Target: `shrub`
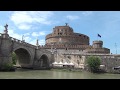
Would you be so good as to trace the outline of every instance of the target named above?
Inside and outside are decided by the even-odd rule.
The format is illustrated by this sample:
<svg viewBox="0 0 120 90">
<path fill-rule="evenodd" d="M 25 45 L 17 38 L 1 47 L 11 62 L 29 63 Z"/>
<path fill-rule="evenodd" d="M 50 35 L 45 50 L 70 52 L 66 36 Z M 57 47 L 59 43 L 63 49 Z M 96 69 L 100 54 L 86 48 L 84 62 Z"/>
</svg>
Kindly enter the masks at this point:
<svg viewBox="0 0 120 90">
<path fill-rule="evenodd" d="M 1 71 L 12 71 L 10 70 L 14 68 L 14 67 L 12 63 L 6 63 L 1 66 Z"/>
<path fill-rule="evenodd" d="M 12 54 L 12 63 L 15 65 L 17 61 L 17 57 L 14 51 Z"/>
<path fill-rule="evenodd" d="M 13 68 L 13 64 L 11 63 L 8 63 L 4 64 L 5 71 L 6 70 L 11 70 L 9 69 Z"/>
<path fill-rule="evenodd" d="M 101 63 L 101 59 L 99 57 L 93 56 L 89 56 L 87 59 L 87 63 L 89 68 L 91 72 L 98 72 L 99 70 L 100 65 Z"/>
</svg>

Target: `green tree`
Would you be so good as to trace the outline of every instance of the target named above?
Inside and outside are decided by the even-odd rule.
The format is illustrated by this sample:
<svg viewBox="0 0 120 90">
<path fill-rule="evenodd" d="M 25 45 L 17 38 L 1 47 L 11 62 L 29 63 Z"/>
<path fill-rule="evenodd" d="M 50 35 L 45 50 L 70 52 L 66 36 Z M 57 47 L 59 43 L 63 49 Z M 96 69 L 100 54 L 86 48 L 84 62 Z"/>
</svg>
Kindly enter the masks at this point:
<svg viewBox="0 0 120 90">
<path fill-rule="evenodd" d="M 87 59 L 87 63 L 89 68 L 91 72 L 98 72 L 101 62 L 101 59 L 99 57 L 93 56 L 89 56 Z"/>
<path fill-rule="evenodd" d="M 17 61 L 17 57 L 14 51 L 12 54 L 12 63 L 15 65 Z"/>
</svg>

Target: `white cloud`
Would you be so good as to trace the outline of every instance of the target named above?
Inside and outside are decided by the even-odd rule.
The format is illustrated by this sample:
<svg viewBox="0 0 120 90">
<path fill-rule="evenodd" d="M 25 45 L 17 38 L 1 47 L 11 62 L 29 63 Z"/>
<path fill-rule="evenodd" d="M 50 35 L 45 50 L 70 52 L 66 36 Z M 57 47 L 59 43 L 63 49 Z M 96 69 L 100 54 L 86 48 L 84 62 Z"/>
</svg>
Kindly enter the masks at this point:
<svg viewBox="0 0 120 90">
<path fill-rule="evenodd" d="M 35 36 L 39 36 L 37 32 L 33 32 L 32 35 L 32 36 L 37 37 Z"/>
<path fill-rule="evenodd" d="M 10 29 L 9 28 L 9 33 L 8 31 L 9 36 L 15 38 L 19 40 L 22 40 L 22 37 L 25 41 L 25 42 L 29 43 L 33 45 L 36 45 L 36 38 L 32 38 L 30 33 L 20 34 L 15 33 L 14 30 Z M 44 45 L 45 44 L 45 40 L 44 39 L 40 39 L 42 40 L 39 40 L 39 45 Z M 38 34 L 40 35 L 44 35 L 44 32 L 39 32 Z M 31 33 L 34 35 L 32 36 L 37 35 L 37 32 Z M 23 35 L 24 35 L 24 36 L 23 37 Z"/>
<path fill-rule="evenodd" d="M 75 16 L 69 15 L 67 16 L 66 17 L 70 20 L 74 20 L 79 19 L 79 16 Z"/>
<path fill-rule="evenodd" d="M 10 20 L 12 20 L 16 26 L 20 29 L 26 30 L 31 28 L 33 23 L 47 24 L 48 25 L 52 23 L 53 22 L 49 20 L 49 16 L 50 18 L 53 14 L 53 12 L 47 11 L 15 11 L 15 13 L 14 11 L 10 17 Z"/>
<path fill-rule="evenodd" d="M 39 44 L 41 45 L 45 45 L 45 40 L 43 39 L 44 40 L 39 40 Z"/>
<path fill-rule="evenodd" d="M 94 12 L 90 11 L 86 11 L 82 13 L 83 15 L 88 16 L 92 14 Z"/>
<path fill-rule="evenodd" d="M 28 36 L 25 36 L 24 38 L 25 42 L 29 42 L 28 43 L 33 39 Z"/>
<path fill-rule="evenodd" d="M 17 27 L 20 29 L 27 30 L 31 28 L 32 26 L 33 25 L 26 24 L 22 24 Z"/>
<path fill-rule="evenodd" d="M 30 43 L 29 42 L 33 39 L 30 37 L 30 33 L 28 33 L 24 34 L 24 37 L 23 34 L 19 34 L 15 33 L 14 31 L 10 29 L 8 33 L 10 37 L 17 38 L 15 39 L 22 40 L 22 37 L 25 41 L 26 42 Z"/>
<path fill-rule="evenodd" d="M 34 39 L 29 42 L 29 43 L 33 45 L 36 45 L 36 39 Z"/>
<path fill-rule="evenodd" d="M 12 30 L 9 30 L 8 32 L 9 36 L 20 40 L 22 39 L 22 35 L 16 33 Z"/>
<path fill-rule="evenodd" d="M 31 34 L 29 33 L 25 33 L 24 36 L 29 36 Z"/>
<path fill-rule="evenodd" d="M 37 37 L 37 36 L 41 36 L 45 35 L 45 32 L 34 32 L 33 31 L 32 36 Z"/>
<path fill-rule="evenodd" d="M 39 35 L 45 35 L 45 32 L 39 32 Z"/>
</svg>

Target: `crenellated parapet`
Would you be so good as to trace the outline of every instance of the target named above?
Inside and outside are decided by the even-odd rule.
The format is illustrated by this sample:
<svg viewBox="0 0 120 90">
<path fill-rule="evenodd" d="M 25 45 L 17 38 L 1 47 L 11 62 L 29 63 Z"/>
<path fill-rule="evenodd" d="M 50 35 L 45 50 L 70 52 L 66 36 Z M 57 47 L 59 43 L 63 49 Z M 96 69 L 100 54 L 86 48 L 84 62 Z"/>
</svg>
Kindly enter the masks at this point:
<svg viewBox="0 0 120 90">
<path fill-rule="evenodd" d="M 93 44 L 91 48 L 87 48 L 85 51 L 87 52 L 85 53 L 99 53 L 110 54 L 110 49 L 106 48 L 103 47 L 103 41 L 98 40 L 100 41 L 97 40 L 92 42 L 94 43 Z"/>
<path fill-rule="evenodd" d="M 99 53 L 106 54 L 110 54 L 110 49 L 106 48 L 90 48 L 85 50 L 87 54 L 88 53 Z"/>
<path fill-rule="evenodd" d="M 67 49 L 65 48 L 70 49 L 79 49 L 83 50 L 92 46 L 87 45 L 67 45 L 61 44 L 63 45 L 59 44 L 61 45 L 45 45 L 38 47 L 40 48 L 49 49 L 53 48 L 62 49 Z"/>
</svg>

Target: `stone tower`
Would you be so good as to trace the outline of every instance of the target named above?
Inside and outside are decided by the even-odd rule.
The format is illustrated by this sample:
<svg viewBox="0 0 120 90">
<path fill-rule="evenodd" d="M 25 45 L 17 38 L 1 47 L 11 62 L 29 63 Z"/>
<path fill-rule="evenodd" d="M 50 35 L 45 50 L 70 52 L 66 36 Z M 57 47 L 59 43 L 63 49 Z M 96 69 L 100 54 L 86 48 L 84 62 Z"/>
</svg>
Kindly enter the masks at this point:
<svg viewBox="0 0 120 90">
<path fill-rule="evenodd" d="M 79 33 L 74 33 L 72 28 L 66 23 L 65 26 L 55 26 L 55 28 L 53 28 L 53 32 L 52 33 L 47 35 L 46 38 L 46 45 L 52 45 L 50 44 L 59 45 L 67 45 L 65 44 L 70 45 L 89 45 L 89 37 L 86 35 Z"/>
<path fill-rule="evenodd" d="M 102 48 L 103 44 L 103 41 L 93 41 L 93 48 Z"/>
</svg>

